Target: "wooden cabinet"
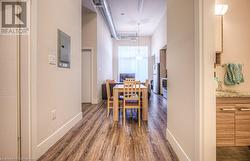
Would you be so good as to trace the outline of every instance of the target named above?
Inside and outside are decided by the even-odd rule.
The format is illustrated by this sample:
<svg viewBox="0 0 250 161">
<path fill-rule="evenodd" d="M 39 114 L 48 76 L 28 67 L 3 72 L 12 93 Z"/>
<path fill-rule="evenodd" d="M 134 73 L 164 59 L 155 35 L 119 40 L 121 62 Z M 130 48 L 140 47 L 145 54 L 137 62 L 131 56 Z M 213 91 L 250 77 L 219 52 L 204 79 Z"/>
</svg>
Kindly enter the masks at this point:
<svg viewBox="0 0 250 161">
<path fill-rule="evenodd" d="M 217 134 L 217 146 L 234 146 L 235 144 L 235 108 L 231 106 L 219 106 L 219 108 L 217 108 L 217 128 L 216 126 Z"/>
<path fill-rule="evenodd" d="M 250 144 L 250 109 L 249 105 L 238 105 L 238 109 L 236 113 L 236 121 L 235 125 L 236 129 L 235 137 L 236 141 L 236 146 L 249 146 Z"/>
<path fill-rule="evenodd" d="M 216 118 L 217 118 L 216 122 L 217 128 L 216 126 L 217 134 L 217 145 L 218 147 L 223 146 L 250 146 L 250 98 L 217 98 L 217 107 L 216 112 L 217 110 Z"/>
</svg>

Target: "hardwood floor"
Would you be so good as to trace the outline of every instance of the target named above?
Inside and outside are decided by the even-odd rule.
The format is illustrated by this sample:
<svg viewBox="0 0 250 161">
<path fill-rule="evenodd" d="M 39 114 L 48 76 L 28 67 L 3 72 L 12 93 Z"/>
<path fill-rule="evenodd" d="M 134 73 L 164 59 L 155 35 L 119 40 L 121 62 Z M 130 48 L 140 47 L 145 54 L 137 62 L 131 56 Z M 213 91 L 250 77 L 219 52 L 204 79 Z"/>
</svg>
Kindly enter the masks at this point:
<svg viewBox="0 0 250 161">
<path fill-rule="evenodd" d="M 217 161 L 250 161 L 250 147 L 218 147 L 217 150 Z"/>
<path fill-rule="evenodd" d="M 167 108 L 166 100 L 160 96 L 152 95 L 149 104 L 149 118 L 148 123 L 142 121 L 141 127 L 139 129 L 136 119 L 132 119 L 128 117 L 125 128 L 122 124 L 122 116 L 120 112 L 120 123 L 113 123 L 112 118 L 112 113 L 109 118 L 107 115 L 106 103 L 102 103 L 97 105 L 83 105 L 83 119 L 74 127 L 61 139 L 44 154 L 39 160 L 42 161 L 52 161 L 56 160 L 61 161 L 65 160 L 74 161 L 99 161 L 97 160 L 106 161 L 179 161 L 172 150 L 165 136 L 167 123 Z M 136 113 L 134 113 L 132 118 L 136 118 Z M 130 116 L 129 110 L 126 116 Z"/>
</svg>

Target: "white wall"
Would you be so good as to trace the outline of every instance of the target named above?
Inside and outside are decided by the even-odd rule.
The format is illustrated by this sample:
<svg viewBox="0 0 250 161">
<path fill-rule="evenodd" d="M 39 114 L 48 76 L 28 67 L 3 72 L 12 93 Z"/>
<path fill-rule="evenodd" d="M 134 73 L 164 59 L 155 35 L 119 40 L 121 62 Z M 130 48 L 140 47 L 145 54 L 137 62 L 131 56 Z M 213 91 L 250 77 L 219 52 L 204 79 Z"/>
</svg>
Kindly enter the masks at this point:
<svg viewBox="0 0 250 161">
<path fill-rule="evenodd" d="M 165 46 L 167 45 L 167 29 L 166 31 L 167 27 L 167 11 L 165 11 L 164 14 L 159 22 L 159 23 L 154 32 L 152 36 L 152 55 L 155 55 L 155 59 L 156 59 L 158 63 L 159 61 L 159 57 L 160 49 L 161 49 Z"/>
<path fill-rule="evenodd" d="M 94 12 L 90 11 L 83 7 L 82 12 L 83 15 L 82 20 L 82 48 L 87 47 L 95 48 L 96 51 L 97 43 L 97 14 Z"/>
<path fill-rule="evenodd" d="M 92 81 L 93 85 L 93 89 L 92 94 L 94 98 L 91 99 L 95 102 L 98 102 L 97 94 L 98 96 L 97 87 L 97 48 L 97 15 L 95 12 L 87 11 L 87 9 L 85 8 L 83 8 L 83 12 L 82 27 L 82 48 L 91 48 L 93 49 L 92 53 L 93 55 L 93 65 L 92 63 L 93 71 L 93 79 Z"/>
<path fill-rule="evenodd" d="M 56 0 L 52 1 L 48 0 L 42 0 L 37 3 L 38 10 L 37 17 L 38 21 L 37 28 L 38 32 L 37 33 L 37 127 L 37 158 L 42 154 L 61 137 L 73 126 L 81 119 L 81 44 L 81 0 Z M 68 34 L 71 38 L 71 69 L 59 68 L 56 65 L 50 65 L 48 62 L 48 55 L 51 54 L 57 55 L 57 28 Z M 51 114 L 52 110 L 56 110 L 56 119 L 52 121 L 52 116 Z"/>
<path fill-rule="evenodd" d="M 113 79 L 113 44 L 111 36 L 107 26 L 106 25 L 103 19 L 103 18 L 99 12 L 95 12 L 89 11 L 83 16 L 83 33 L 82 37 L 83 37 L 82 47 L 89 47 L 94 49 L 93 54 L 93 98 L 94 96 L 92 104 L 93 103 L 97 103 L 102 100 L 101 99 L 101 90 L 102 92 L 101 86 L 104 82 L 105 84 L 106 79 Z"/>
<path fill-rule="evenodd" d="M 195 28 L 194 1 L 172 0 L 168 0 L 167 9 L 167 47 L 168 57 L 167 61 L 168 77 L 168 123 L 167 138 L 170 142 L 178 156 L 181 161 L 188 160 L 194 160 L 195 156 L 195 34 Z"/>
<path fill-rule="evenodd" d="M 29 157 L 30 152 L 29 150 L 30 142 L 29 137 L 30 139 L 30 132 L 29 134 L 30 128 L 30 122 L 29 115 L 30 117 L 29 94 L 29 48 L 28 44 L 29 38 L 29 36 L 27 35 L 23 35 L 21 36 L 20 37 L 20 46 L 21 66 L 21 153 L 23 158 L 25 158 Z"/>
<path fill-rule="evenodd" d="M 97 13 L 97 93 L 97 99 L 100 100 L 102 95 L 101 94 L 101 85 L 108 79 L 113 79 L 113 63 L 112 65 L 113 59 L 113 44 L 110 33 L 100 13 Z"/>
<path fill-rule="evenodd" d="M 118 47 L 121 46 L 138 46 L 138 41 L 128 40 L 113 40 L 113 58 L 114 56 L 113 63 L 113 68 L 114 66 L 113 73 L 114 79 L 119 80 L 118 69 Z M 144 46 L 148 46 L 148 52 L 149 50 L 148 57 L 148 75 L 149 79 L 152 79 L 153 77 L 153 63 L 152 65 L 153 60 L 152 60 L 153 58 L 151 54 L 151 37 L 145 36 L 144 37 L 140 37 L 140 45 Z"/>
</svg>

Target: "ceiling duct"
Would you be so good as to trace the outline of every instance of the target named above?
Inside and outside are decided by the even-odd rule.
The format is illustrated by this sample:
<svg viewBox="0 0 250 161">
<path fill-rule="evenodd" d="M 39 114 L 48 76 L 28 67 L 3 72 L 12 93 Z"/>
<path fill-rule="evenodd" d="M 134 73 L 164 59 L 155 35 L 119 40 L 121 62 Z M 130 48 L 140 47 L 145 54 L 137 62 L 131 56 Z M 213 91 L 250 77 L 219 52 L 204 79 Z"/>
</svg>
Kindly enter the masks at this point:
<svg viewBox="0 0 250 161">
<path fill-rule="evenodd" d="M 105 0 L 93 0 L 93 4 L 94 3 L 96 7 L 102 15 L 104 19 L 106 24 L 108 25 L 112 38 L 117 39 L 119 39 L 119 36 L 116 30 L 113 19 L 111 14 L 109 5 L 107 1 Z"/>
</svg>

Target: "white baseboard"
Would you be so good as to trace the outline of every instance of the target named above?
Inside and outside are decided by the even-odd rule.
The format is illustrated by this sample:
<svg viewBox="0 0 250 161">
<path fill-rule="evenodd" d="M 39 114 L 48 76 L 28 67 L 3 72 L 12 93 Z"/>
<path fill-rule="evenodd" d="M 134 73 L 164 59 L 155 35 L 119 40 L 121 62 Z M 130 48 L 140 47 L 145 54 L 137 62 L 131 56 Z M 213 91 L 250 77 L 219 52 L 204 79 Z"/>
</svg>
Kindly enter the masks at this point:
<svg viewBox="0 0 250 161">
<path fill-rule="evenodd" d="M 167 138 L 167 139 L 171 145 L 174 151 L 178 157 L 180 161 L 191 161 L 188 156 L 182 148 L 178 142 L 170 131 L 169 129 L 166 130 Z"/>
<path fill-rule="evenodd" d="M 53 145 L 61 138 L 74 126 L 82 119 L 82 112 L 81 112 L 75 116 L 69 121 L 58 129 L 51 135 L 43 141 L 37 145 L 36 150 L 36 154 L 37 160 L 40 157 Z"/>
</svg>

